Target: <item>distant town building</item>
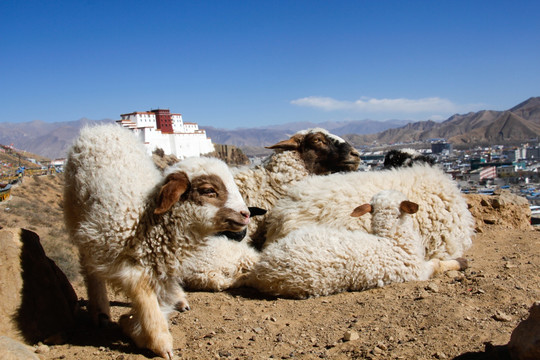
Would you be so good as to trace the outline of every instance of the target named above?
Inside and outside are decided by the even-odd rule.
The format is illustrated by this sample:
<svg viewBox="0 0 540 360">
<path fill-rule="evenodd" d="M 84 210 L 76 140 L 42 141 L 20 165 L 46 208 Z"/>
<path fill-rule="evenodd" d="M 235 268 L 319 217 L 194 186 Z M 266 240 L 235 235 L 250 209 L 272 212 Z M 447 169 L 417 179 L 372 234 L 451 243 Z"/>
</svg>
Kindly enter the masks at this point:
<svg viewBox="0 0 540 360">
<path fill-rule="evenodd" d="M 207 136 L 205 130 L 198 128 L 198 124 L 194 123 L 183 122 L 182 114 L 173 114 L 167 109 L 157 109 L 144 112 L 134 112 L 125 114 L 121 114 L 121 119 L 116 122 L 132 131 L 145 145 L 149 154 L 158 148 L 162 149 L 165 154 L 171 154 L 181 159 L 188 157 L 197 157 L 203 154 L 209 153 L 214 151 L 214 146 L 211 141 Z"/>
</svg>

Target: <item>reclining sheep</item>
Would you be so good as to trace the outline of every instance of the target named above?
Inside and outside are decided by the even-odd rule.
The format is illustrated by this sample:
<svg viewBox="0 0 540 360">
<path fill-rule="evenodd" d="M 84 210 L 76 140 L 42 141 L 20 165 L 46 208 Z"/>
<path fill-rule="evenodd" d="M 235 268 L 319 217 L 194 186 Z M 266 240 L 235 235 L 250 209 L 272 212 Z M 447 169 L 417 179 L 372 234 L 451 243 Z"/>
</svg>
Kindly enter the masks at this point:
<svg viewBox="0 0 540 360">
<path fill-rule="evenodd" d="M 410 200 L 419 204 L 420 210 L 413 217 L 415 230 L 419 231 L 427 258 L 451 259 L 461 256 L 472 244 L 471 238 L 474 232 L 474 220 L 469 210 L 465 199 L 454 181 L 438 167 L 424 164 L 419 164 L 408 167 L 372 172 L 361 172 L 342 174 L 334 174 L 323 177 L 310 177 L 290 187 L 287 195 L 277 202 L 266 220 L 267 232 L 267 245 L 284 237 L 295 229 L 311 224 L 326 224 L 334 228 L 354 230 L 363 229 L 369 232 L 370 226 L 367 218 L 360 221 L 354 221 L 347 216 L 351 208 L 360 203 L 365 203 L 376 193 L 385 189 L 391 189 L 403 192 Z"/>
<path fill-rule="evenodd" d="M 79 249 L 81 265 L 88 292 L 90 314 L 96 324 L 107 322 L 110 316 L 105 281 L 122 291 L 132 300 L 132 312 L 120 318 L 120 325 L 139 347 L 145 347 L 166 358 L 173 358 L 173 341 L 168 329 L 167 316 L 175 307 L 181 311 L 189 308 L 185 295 L 177 280 L 183 258 L 203 244 L 207 236 L 220 231 L 241 231 L 249 222 L 249 212 L 238 191 L 228 167 L 220 160 L 208 158 L 190 158 L 170 167 L 162 177 L 146 154 L 142 144 L 127 130 L 115 125 L 84 128 L 70 150 L 65 170 L 65 220 L 70 236 Z"/>
<path fill-rule="evenodd" d="M 298 132 L 290 138 L 268 147 L 276 151 L 262 165 L 252 168 L 240 168 L 235 170 L 235 180 L 246 203 L 251 206 L 271 210 L 276 201 L 285 193 L 288 187 L 311 174 L 317 175 L 356 170 L 360 162 L 359 153 L 347 142 L 323 129 L 317 128 Z M 205 247 L 201 247 L 183 262 L 182 275 L 182 283 L 189 289 L 218 291 L 243 285 L 243 280 L 251 265 L 258 260 L 258 252 L 244 242 L 259 248 L 262 244 L 261 237 L 265 234 L 264 225 L 265 216 L 252 217 L 249 228 L 249 236 L 241 243 L 229 242 L 222 237 L 210 238 Z M 237 240 L 244 235 L 227 235 Z M 219 254 L 230 254 L 225 256 Z"/>
<path fill-rule="evenodd" d="M 417 151 L 413 149 L 406 148 L 404 149 L 399 149 L 391 150 L 386 153 L 384 160 L 384 168 L 388 169 L 396 167 L 410 167 L 416 164 L 421 163 L 425 163 L 431 165 L 435 164 L 435 159 L 431 156 L 422 154 Z"/>
<path fill-rule="evenodd" d="M 352 231 L 317 225 L 309 225 L 293 231 L 283 238 L 264 249 L 258 262 L 253 268 L 248 280 L 248 284 L 268 294 L 295 298 L 306 298 L 312 296 L 323 296 L 345 291 L 354 291 L 383 286 L 392 283 L 416 280 L 426 280 L 436 273 L 449 270 L 460 270 L 466 268 L 466 259 L 442 261 L 437 259 L 426 261 L 418 232 L 414 230 L 411 215 L 417 211 L 418 205 L 407 200 L 402 193 L 395 191 L 382 191 L 373 197 L 370 204 L 365 204 L 356 208 L 350 216 L 358 217 L 372 211 L 372 235 L 360 230 Z"/>
</svg>

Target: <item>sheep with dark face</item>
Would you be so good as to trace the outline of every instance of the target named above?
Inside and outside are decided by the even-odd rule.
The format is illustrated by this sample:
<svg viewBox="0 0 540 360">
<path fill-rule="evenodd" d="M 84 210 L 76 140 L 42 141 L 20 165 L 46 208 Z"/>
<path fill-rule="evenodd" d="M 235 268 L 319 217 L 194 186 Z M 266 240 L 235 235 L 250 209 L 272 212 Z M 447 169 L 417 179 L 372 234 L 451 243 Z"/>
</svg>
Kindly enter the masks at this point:
<svg viewBox="0 0 540 360">
<path fill-rule="evenodd" d="M 235 180 L 246 203 L 251 206 L 265 209 L 270 213 L 274 205 L 286 192 L 290 186 L 311 175 L 320 175 L 357 170 L 361 160 L 359 154 L 349 143 L 321 128 L 298 131 L 288 139 L 267 147 L 276 151 L 260 165 L 252 168 L 240 168 L 233 170 Z M 184 262 L 182 281 L 189 289 L 218 291 L 233 287 L 242 286 L 251 266 L 257 261 L 259 254 L 253 248 L 260 248 L 264 241 L 266 215 L 252 217 L 248 230 L 248 236 L 240 243 L 227 242 L 221 235 L 210 239 L 205 247 L 201 248 Z M 228 237 L 238 240 L 243 234 L 229 234 Z M 219 256 L 223 253 L 232 255 Z"/>
<path fill-rule="evenodd" d="M 173 358 L 173 339 L 168 329 L 167 316 L 175 307 L 181 311 L 189 308 L 184 292 L 178 283 L 183 260 L 203 245 L 210 235 L 222 231 L 242 231 L 249 223 L 249 213 L 226 164 L 219 160 L 210 158 L 188 158 L 169 168 L 162 177 L 145 151 L 143 146 L 130 131 L 115 125 L 107 125 L 84 129 L 69 151 L 65 172 L 64 210 L 66 226 L 72 240 L 79 248 L 81 265 L 88 293 L 90 314 L 96 323 L 107 322 L 110 314 L 105 282 L 109 283 L 126 294 L 131 299 L 132 312 L 120 318 L 120 325 L 139 347 L 145 347 L 166 358 Z"/>
<path fill-rule="evenodd" d="M 435 159 L 428 155 L 424 155 L 412 149 L 401 149 L 397 150 L 391 150 L 385 155 L 384 162 L 384 168 L 386 169 L 402 167 L 410 167 L 418 163 L 425 163 L 431 165 L 435 164 Z"/>
<path fill-rule="evenodd" d="M 299 131 L 288 139 L 269 146 L 275 153 L 266 159 L 262 165 L 251 168 L 239 168 L 233 171 L 235 180 L 246 203 L 250 206 L 262 208 L 270 212 L 277 200 L 281 198 L 290 186 L 310 175 L 323 175 L 340 172 L 356 171 L 361 161 L 358 151 L 343 139 L 320 128 Z M 260 238 L 264 233 L 264 222 L 267 216 L 260 216 L 253 219 L 248 228 L 248 233 L 257 248 L 261 246 L 264 240 Z"/>
</svg>

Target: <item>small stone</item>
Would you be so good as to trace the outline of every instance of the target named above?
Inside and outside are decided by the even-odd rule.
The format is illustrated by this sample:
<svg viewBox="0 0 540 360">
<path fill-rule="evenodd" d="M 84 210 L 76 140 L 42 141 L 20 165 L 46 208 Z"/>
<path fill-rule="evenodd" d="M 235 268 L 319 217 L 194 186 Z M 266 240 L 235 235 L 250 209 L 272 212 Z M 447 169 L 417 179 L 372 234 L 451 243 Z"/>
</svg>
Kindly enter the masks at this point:
<svg viewBox="0 0 540 360">
<path fill-rule="evenodd" d="M 354 341 L 359 339 L 360 338 L 358 333 L 355 331 L 346 331 L 343 338 L 344 341 Z"/>
<path fill-rule="evenodd" d="M 463 273 L 460 272 L 456 270 L 451 270 L 447 272 L 446 271 L 446 276 L 452 279 L 458 280 L 462 280 L 464 277 Z"/>
<path fill-rule="evenodd" d="M 218 352 L 219 357 L 230 357 L 233 355 L 229 352 L 224 350 L 222 350 Z"/>
<path fill-rule="evenodd" d="M 496 311 L 498 312 L 494 315 L 493 314 L 493 319 L 495 319 L 497 321 L 504 322 L 508 322 L 512 321 L 512 317 L 500 311 Z"/>
<path fill-rule="evenodd" d="M 431 282 L 426 286 L 426 290 L 430 291 L 434 293 L 438 293 L 439 291 L 439 287 L 436 283 L 432 282 Z"/>
<path fill-rule="evenodd" d="M 50 350 L 49 346 L 43 344 L 39 344 L 35 350 L 35 353 L 40 354 L 45 354 L 50 352 Z"/>
<path fill-rule="evenodd" d="M 416 300 L 422 300 L 427 298 L 430 297 L 430 293 L 426 292 L 428 291 L 422 290 L 416 298 L 413 299 Z"/>
<path fill-rule="evenodd" d="M 445 355 L 443 352 L 438 352 L 434 354 L 434 357 L 437 359 L 447 359 L 446 353 Z"/>
</svg>

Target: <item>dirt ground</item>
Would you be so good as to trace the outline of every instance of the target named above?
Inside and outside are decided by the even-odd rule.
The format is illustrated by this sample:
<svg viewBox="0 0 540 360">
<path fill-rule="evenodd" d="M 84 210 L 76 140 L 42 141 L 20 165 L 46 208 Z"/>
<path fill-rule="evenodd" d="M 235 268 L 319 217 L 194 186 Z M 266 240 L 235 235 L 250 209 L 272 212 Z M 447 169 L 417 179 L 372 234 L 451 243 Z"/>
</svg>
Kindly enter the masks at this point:
<svg viewBox="0 0 540 360">
<path fill-rule="evenodd" d="M 463 272 L 451 272 L 427 281 L 398 284 L 361 292 L 344 293 L 331 296 L 304 300 L 294 300 L 264 297 L 249 288 L 222 293 L 188 292 L 191 310 L 184 313 L 174 313 L 169 322 L 178 358 L 191 359 L 451 359 L 467 353 L 470 359 L 482 359 L 486 343 L 501 345 L 508 343 L 512 331 L 520 321 L 527 317 L 530 306 L 540 298 L 540 231 L 534 230 L 514 229 L 499 225 L 486 225 L 474 238 L 472 248 L 464 255 L 469 261 L 470 268 Z M 81 326 L 68 336 L 68 342 L 62 345 L 36 345 L 36 351 L 41 359 L 78 359 L 87 360 L 108 359 L 125 360 L 153 358 L 154 354 L 137 348 L 123 335 L 115 323 L 105 330 L 99 330 L 82 321 Z M 23 207 L 22 193 L 31 193 L 29 180 L 9 202 L 0 206 L 1 222 L 24 227 L 24 218 L 16 214 L 17 207 Z M 52 184 L 43 191 L 40 199 L 50 206 L 47 216 L 60 217 L 53 225 L 61 233 L 61 210 L 57 189 L 62 180 L 46 179 Z M 128 300 L 120 295 L 111 294 L 113 322 L 129 310 Z M 48 242 L 62 237 L 38 221 L 33 227 Z M 79 278 L 74 278 L 73 283 L 84 311 L 86 294 Z M 66 244 L 59 256 L 68 256 L 72 252 Z M 35 212 L 43 211 L 36 205 Z"/>
</svg>

